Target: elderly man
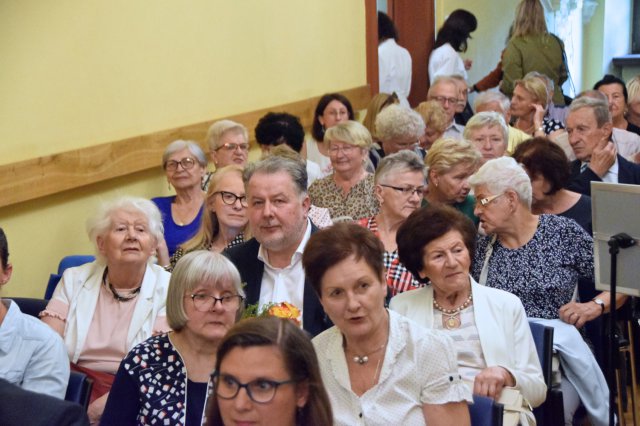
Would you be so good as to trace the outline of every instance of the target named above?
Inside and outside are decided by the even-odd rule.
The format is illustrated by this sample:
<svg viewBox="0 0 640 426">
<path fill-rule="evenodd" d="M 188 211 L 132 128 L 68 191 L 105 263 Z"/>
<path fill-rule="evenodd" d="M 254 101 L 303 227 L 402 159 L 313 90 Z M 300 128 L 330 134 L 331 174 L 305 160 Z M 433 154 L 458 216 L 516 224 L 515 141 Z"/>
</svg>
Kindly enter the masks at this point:
<svg viewBox="0 0 640 426">
<path fill-rule="evenodd" d="M 248 204 L 248 214 L 253 238 L 245 243 L 227 250 L 224 254 L 236 265 L 246 286 L 247 305 L 259 303 L 260 307 L 273 303 L 288 302 L 302 310 L 302 327 L 314 336 L 330 326 L 318 299 L 311 286 L 306 283 L 301 259 L 304 248 L 312 232 L 316 230 L 308 218 L 310 200 L 307 194 L 307 174 L 304 162 L 276 156 L 270 156 L 265 159 L 247 166 L 243 176 Z"/>
<path fill-rule="evenodd" d="M 444 109 L 448 119 L 447 127 L 444 133 L 443 137 L 447 137 L 462 140 L 463 126 L 455 122 L 454 117 L 459 102 L 460 102 L 457 83 L 455 79 L 449 76 L 438 76 L 434 81 L 429 89 L 428 93 L 427 100 L 434 100 L 440 103 Z"/>
<path fill-rule="evenodd" d="M 505 95 L 500 92 L 483 92 L 477 96 L 474 105 L 476 113 L 490 111 L 496 112 L 502 115 L 506 124 L 508 125 L 508 140 L 506 150 L 508 154 L 512 154 L 517 146 L 521 143 L 531 138 L 529 135 L 509 125 L 511 117 L 510 110 L 510 101 Z"/>
<path fill-rule="evenodd" d="M 499 113 L 490 111 L 476 113 L 467 123 L 463 133 L 464 139 L 472 143 L 482 156 L 481 165 L 487 161 L 493 159 L 498 158 L 504 155 L 506 151 L 508 138 L 508 128 L 503 117 Z"/>
<path fill-rule="evenodd" d="M 587 97 L 582 97 L 575 100 L 570 107 L 566 122 L 566 127 L 571 147 L 577 160 L 572 162 L 572 179 L 568 188 L 586 195 L 590 195 L 590 181 L 601 181 L 615 183 L 640 184 L 640 166 L 630 162 L 618 154 L 611 139 L 613 125 L 608 105 L 604 100 Z"/>
</svg>

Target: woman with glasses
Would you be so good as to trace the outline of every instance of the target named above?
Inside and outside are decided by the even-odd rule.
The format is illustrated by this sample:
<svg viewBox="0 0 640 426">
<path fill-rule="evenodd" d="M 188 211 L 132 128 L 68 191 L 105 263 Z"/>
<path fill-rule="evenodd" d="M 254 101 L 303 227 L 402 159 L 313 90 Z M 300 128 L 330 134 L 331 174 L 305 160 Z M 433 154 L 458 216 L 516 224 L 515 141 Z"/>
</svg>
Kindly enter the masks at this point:
<svg viewBox="0 0 640 426">
<path fill-rule="evenodd" d="M 247 129 L 243 125 L 230 120 L 221 120 L 212 124 L 208 130 L 205 140 L 209 148 L 209 154 L 212 162 L 217 170 L 229 165 L 238 165 L 243 167 L 246 165 L 250 148 Z M 213 172 L 208 172 L 203 180 L 202 186 L 203 190 L 207 190 L 210 180 L 213 176 Z"/>
<path fill-rule="evenodd" d="M 247 228 L 247 201 L 242 176 L 243 170 L 241 166 L 235 165 L 229 165 L 218 170 L 212 178 L 207 192 L 206 205 L 207 211 L 203 216 L 200 227 L 195 235 L 180 246 L 168 262 L 166 269 L 171 272 L 180 258 L 185 254 L 197 250 L 208 250 L 220 253 L 226 248 L 237 245 L 248 239 Z"/>
<path fill-rule="evenodd" d="M 313 204 L 319 207 L 328 208 L 333 220 L 355 220 L 365 217 L 370 217 L 378 212 L 378 202 L 374 195 L 374 182 L 373 175 L 367 172 L 365 166 L 372 141 L 369 131 L 361 124 L 355 121 L 346 121 L 328 129 L 325 134 L 325 141 L 331 161 L 333 170 L 332 174 L 316 181 L 309 187 L 309 195 Z"/>
<path fill-rule="evenodd" d="M 428 188 L 425 197 L 425 204 L 444 204 L 449 205 L 460 211 L 472 220 L 477 227 L 478 219 L 473 213 L 475 199 L 470 192 L 471 188 L 468 179 L 476 171 L 480 164 L 482 156 L 470 142 L 451 138 L 444 138 L 436 141 L 432 146 L 425 159 L 425 164 L 428 170 Z"/>
<path fill-rule="evenodd" d="M 215 398 L 211 400 L 208 416 L 210 426 L 237 425 L 235 424 L 298 426 L 324 426 L 334 424 L 331 406 L 321 378 L 316 354 L 308 336 L 290 320 L 271 317 L 261 317 L 241 321 L 228 332 L 218 349 L 214 379 Z"/>
<path fill-rule="evenodd" d="M 225 334 L 242 315 L 244 295 L 238 271 L 230 261 L 220 254 L 207 251 L 198 251 L 186 254 L 176 266 L 170 280 L 167 298 L 167 319 L 172 331 L 154 336 L 134 347 L 120 364 L 101 422 L 102 425 L 144 425 L 156 422 L 166 425 L 202 425 L 211 375 L 215 368 L 217 348 Z"/>
<path fill-rule="evenodd" d="M 193 236 L 199 228 L 202 216 L 204 203 L 204 194 L 201 188 L 201 183 L 206 171 L 207 161 L 205 154 L 195 142 L 182 140 L 176 140 L 167 146 L 163 155 L 162 162 L 169 186 L 175 188 L 176 196 L 158 197 L 152 199 L 162 213 L 164 232 L 164 244 L 160 243 L 158 249 L 158 255 L 160 259 L 167 259 L 173 255 L 179 245 Z"/>
<path fill-rule="evenodd" d="M 380 159 L 388 155 L 404 150 L 414 151 L 422 157 L 424 157 L 424 153 L 419 146 L 419 141 L 425 132 L 425 123 L 421 116 L 416 112 L 406 107 L 394 104 L 381 111 L 376 118 L 375 125 L 376 133 L 380 141 L 381 148 L 372 152 L 371 159 L 376 168 Z"/>
<path fill-rule="evenodd" d="M 405 150 L 385 157 L 381 160 L 374 176 L 375 186 L 375 195 L 381 208 L 377 215 L 359 220 L 360 225 L 372 231 L 382 242 L 385 249 L 384 253 L 385 279 L 389 288 L 390 296 L 422 286 L 398 259 L 396 233 L 408 216 L 420 207 L 426 184 L 424 166 L 419 156 L 413 152 Z"/>
</svg>

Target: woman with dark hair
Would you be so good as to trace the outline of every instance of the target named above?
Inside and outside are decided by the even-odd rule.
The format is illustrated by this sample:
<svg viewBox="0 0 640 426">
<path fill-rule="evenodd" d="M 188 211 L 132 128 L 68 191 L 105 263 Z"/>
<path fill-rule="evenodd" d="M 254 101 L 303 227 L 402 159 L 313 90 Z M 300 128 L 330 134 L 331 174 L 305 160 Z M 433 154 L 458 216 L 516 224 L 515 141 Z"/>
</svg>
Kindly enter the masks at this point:
<svg viewBox="0 0 640 426">
<path fill-rule="evenodd" d="M 444 75 L 442 76 L 461 75 L 466 81 L 467 77 L 467 70 L 471 69 L 472 61 L 468 59 L 463 60 L 458 53 L 467 51 L 467 40 L 472 37 L 469 35 L 477 29 L 477 18 L 470 12 L 463 9 L 458 9 L 453 11 L 445 21 L 443 25 L 437 33 L 434 49 L 430 55 L 428 68 L 429 78 L 430 82 L 434 82 L 437 76 Z"/>
<path fill-rule="evenodd" d="M 306 159 L 314 162 L 320 166 L 323 176 L 329 175 L 332 171 L 332 167 L 329 155 L 328 146 L 323 143 L 325 131 L 339 123 L 349 120 L 354 120 L 354 114 L 352 106 L 349 100 L 341 94 L 337 93 L 332 93 L 323 95 L 319 100 L 315 110 L 311 134 L 313 139 L 307 140 L 306 147 Z"/>
<path fill-rule="evenodd" d="M 443 331 L 453 338 L 460 373 L 475 393 L 499 400 L 506 391 L 504 402 L 511 397 L 512 389 L 519 391 L 524 398 L 519 405 L 507 407 L 507 415 L 516 416 L 523 425 L 536 424 L 528 405 L 538 406 L 545 400 L 546 386 L 523 306 L 517 297 L 507 292 L 479 285 L 470 275 L 470 268 L 475 249 L 476 230 L 472 222 L 460 212 L 448 206 L 434 205 L 416 211 L 406 220 L 397 233 L 398 248 L 400 259 L 415 276 L 429 282 L 429 286 L 396 296 L 391 301 L 390 308 L 428 328 Z"/>
<path fill-rule="evenodd" d="M 272 317 L 259 317 L 241 321 L 230 330 L 220 344 L 218 349 L 214 377 L 214 397 L 211 401 L 208 412 L 209 426 L 233 425 L 237 424 L 299 426 L 323 426 L 333 424 L 332 408 L 320 374 L 317 357 L 311 342 L 305 333 L 290 320 Z"/>
<path fill-rule="evenodd" d="M 302 259 L 307 278 L 315 290 L 326 313 L 335 325 L 313 339 L 323 379 L 331 400 L 335 425 L 372 424 L 402 424 L 469 425 L 469 414 L 466 402 L 470 400 L 470 393 L 462 382 L 456 364 L 453 343 L 446 337 L 423 328 L 392 311 L 387 311 L 383 305 L 388 290 L 384 277 L 383 244 L 371 231 L 352 223 L 340 223 L 313 234 L 307 244 Z"/>
<path fill-rule="evenodd" d="M 397 33 L 393 22 L 389 16 L 378 10 L 378 43 L 379 89 L 380 93 L 396 93 L 399 98 L 400 104 L 408 108 L 410 107 L 407 97 L 408 98 L 411 88 L 412 66 L 412 61 L 411 56 L 407 49 L 397 44 Z"/>
</svg>

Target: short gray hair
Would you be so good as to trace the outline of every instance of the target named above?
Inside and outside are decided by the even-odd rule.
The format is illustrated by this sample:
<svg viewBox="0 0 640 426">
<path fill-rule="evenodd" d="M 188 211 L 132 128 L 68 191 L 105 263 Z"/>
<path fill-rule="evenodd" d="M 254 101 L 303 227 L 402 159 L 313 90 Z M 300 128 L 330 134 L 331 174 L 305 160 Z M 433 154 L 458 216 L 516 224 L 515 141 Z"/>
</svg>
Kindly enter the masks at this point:
<svg viewBox="0 0 640 426">
<path fill-rule="evenodd" d="M 231 120 L 221 120 L 214 122 L 209 128 L 205 140 L 209 147 L 209 151 L 213 151 L 219 148 L 220 141 L 227 132 L 230 132 L 242 134 L 244 139 L 248 144 L 248 132 L 245 126 Z"/>
<path fill-rule="evenodd" d="M 242 286 L 239 272 L 233 263 L 223 255 L 206 250 L 197 250 L 186 254 L 178 261 L 171 275 L 167 294 L 166 307 L 167 320 L 170 327 L 175 331 L 183 329 L 189 319 L 186 314 L 184 307 L 184 303 L 193 303 L 187 301 L 185 296 L 201 285 L 205 284 L 221 291 L 226 291 L 230 290 L 243 297 L 245 296 Z M 236 316 L 236 321 L 240 318 L 245 305 L 241 303 Z"/>
<path fill-rule="evenodd" d="M 376 135 L 380 140 L 384 142 L 399 138 L 405 137 L 417 140 L 424 135 L 426 126 L 424 121 L 418 113 L 406 107 L 396 104 L 392 104 L 381 111 L 378 115 L 375 123 Z"/>
<path fill-rule="evenodd" d="M 162 162 L 163 168 L 166 167 L 166 164 L 170 156 L 179 151 L 186 149 L 194 156 L 200 165 L 204 168 L 207 166 L 207 158 L 203 151 L 197 143 L 193 141 L 185 140 L 176 140 L 168 145 L 165 150 L 162 157 Z"/>
<path fill-rule="evenodd" d="M 306 195 L 307 191 L 307 173 L 305 161 L 279 156 L 271 155 L 257 162 L 247 165 L 243 173 L 243 181 L 246 189 L 248 190 L 248 185 L 253 175 L 257 173 L 268 174 L 275 174 L 280 172 L 284 172 L 288 174 L 293 182 L 299 196 Z"/>
<path fill-rule="evenodd" d="M 513 190 L 518 196 L 521 202 L 530 210 L 532 199 L 532 192 L 531 181 L 524 168 L 520 165 L 511 157 L 501 157 L 487 161 L 474 175 L 469 178 L 469 183 L 474 189 L 478 186 L 485 185 L 489 191 L 495 194 L 501 194 L 508 190 Z"/>
<path fill-rule="evenodd" d="M 378 184 L 391 174 L 409 172 L 420 172 L 426 180 L 426 171 L 422 160 L 418 154 L 413 151 L 407 150 L 402 150 L 400 151 L 382 158 L 375 172 L 374 179 L 376 184 Z"/>
<path fill-rule="evenodd" d="M 86 229 L 89 237 L 95 246 L 97 259 L 103 262 L 106 260 L 99 250 L 97 242 L 98 237 L 104 236 L 112 226 L 112 215 L 118 211 L 135 212 L 141 213 L 146 217 L 148 224 L 148 229 L 151 235 L 157 241 L 162 241 L 164 232 L 161 213 L 156 205 L 151 201 L 144 198 L 128 196 L 124 196 L 110 200 L 101 203 L 96 210 L 95 214 L 88 219 L 86 223 Z"/>
<path fill-rule="evenodd" d="M 486 91 L 477 95 L 474 104 L 474 110 L 477 110 L 480 106 L 495 102 L 499 104 L 503 110 L 503 114 L 505 114 L 509 111 L 510 107 L 510 102 L 509 98 L 500 92 L 496 91 Z"/>
<path fill-rule="evenodd" d="M 578 98 L 573 101 L 569 107 L 569 114 L 583 108 L 590 108 L 593 112 L 595 116 L 598 128 L 601 128 L 605 124 L 613 121 L 610 114 L 608 102 L 604 100 L 595 98 L 587 95 Z"/>
<path fill-rule="evenodd" d="M 502 115 L 496 112 L 490 111 L 477 113 L 470 118 L 465 127 L 463 133 L 464 139 L 471 140 L 471 132 L 486 127 L 493 127 L 498 126 L 500 129 L 503 136 L 503 140 L 505 147 L 508 145 L 508 128 Z"/>
<path fill-rule="evenodd" d="M 439 76 L 435 78 L 430 87 L 428 91 L 428 96 L 429 98 L 432 94 L 432 90 L 439 85 L 445 83 L 454 85 L 457 89 L 457 83 L 456 79 L 448 75 L 439 75 Z"/>
</svg>

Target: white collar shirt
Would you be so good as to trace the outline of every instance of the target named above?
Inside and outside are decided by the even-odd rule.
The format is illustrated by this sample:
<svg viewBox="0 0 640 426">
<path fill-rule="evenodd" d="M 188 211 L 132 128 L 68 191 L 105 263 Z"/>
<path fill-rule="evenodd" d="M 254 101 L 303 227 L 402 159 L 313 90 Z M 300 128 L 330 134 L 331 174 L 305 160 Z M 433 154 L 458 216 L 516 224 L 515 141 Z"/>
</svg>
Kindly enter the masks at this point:
<svg viewBox="0 0 640 426">
<path fill-rule="evenodd" d="M 618 183 L 619 176 L 619 162 L 616 156 L 615 162 L 607 172 L 602 178 L 602 182 L 613 183 Z M 581 162 L 581 172 L 585 170 L 585 168 L 589 166 L 589 162 Z"/>
<path fill-rule="evenodd" d="M 464 126 L 462 126 L 453 121 L 447 128 L 443 134 L 443 137 L 452 138 L 458 140 L 463 140 L 463 136 Z"/>
</svg>

